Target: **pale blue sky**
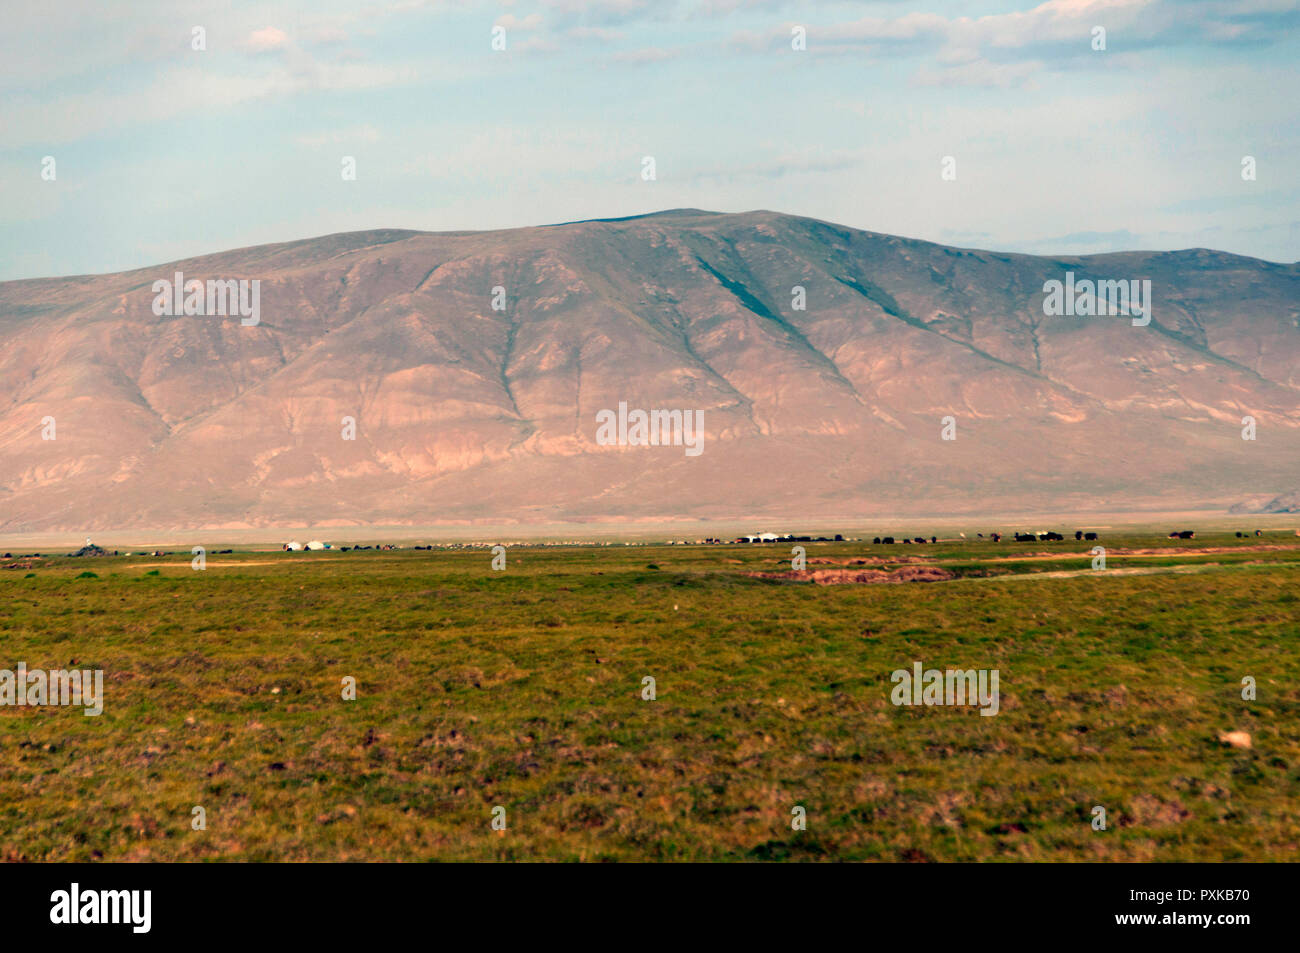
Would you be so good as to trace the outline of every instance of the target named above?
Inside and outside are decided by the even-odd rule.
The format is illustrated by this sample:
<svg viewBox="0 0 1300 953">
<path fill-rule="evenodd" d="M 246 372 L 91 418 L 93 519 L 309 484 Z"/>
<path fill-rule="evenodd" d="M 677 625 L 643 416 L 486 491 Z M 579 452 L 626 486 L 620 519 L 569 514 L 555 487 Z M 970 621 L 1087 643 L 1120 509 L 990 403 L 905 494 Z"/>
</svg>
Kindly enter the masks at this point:
<svg viewBox="0 0 1300 953">
<path fill-rule="evenodd" d="M 1206 246 L 1279 261 L 1300 259 L 1300 2 L 1290 0 L 1094 0 L 781 3 L 776 0 L 548 0 L 509 2 L 378 0 L 250 3 L 224 0 L 54 2 L 5 11 L 0 58 L 0 279 L 121 270 L 229 248 L 364 228 L 485 229 L 627 215 L 675 207 L 736 211 L 767 208 L 915 238 L 1003 250 L 1068 253 Z M 807 51 L 790 49 L 795 24 L 807 27 Z M 941 159 L 956 158 L 957 181 L 940 181 Z M 656 157 L 657 181 L 639 178 L 644 155 Z M 340 177 L 343 155 L 356 156 L 357 181 Z M 490 49 L 495 24 L 506 27 L 506 52 Z M 206 28 L 206 51 L 191 50 L 192 27 Z M 1245 155 L 1257 159 L 1257 181 L 1241 180 Z M 1092 27 L 1106 28 L 1107 51 L 1092 50 Z M 45 155 L 56 160 L 57 180 L 40 179 Z"/>
</svg>

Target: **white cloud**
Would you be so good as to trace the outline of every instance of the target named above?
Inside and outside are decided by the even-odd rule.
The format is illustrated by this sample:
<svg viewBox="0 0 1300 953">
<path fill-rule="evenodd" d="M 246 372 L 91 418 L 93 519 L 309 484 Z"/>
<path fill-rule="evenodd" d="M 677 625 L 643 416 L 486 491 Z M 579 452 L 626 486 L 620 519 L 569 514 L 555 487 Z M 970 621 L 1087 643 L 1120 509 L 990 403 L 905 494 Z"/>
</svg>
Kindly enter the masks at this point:
<svg viewBox="0 0 1300 953">
<path fill-rule="evenodd" d="M 378 88 L 413 82 L 420 75 L 413 66 L 380 66 L 362 63 L 319 63 L 306 58 L 292 67 L 281 63 L 255 71 L 221 72 L 194 64 L 165 69 L 141 89 L 125 91 L 102 89 L 67 95 L 48 103 L 34 97 L 6 96 L 0 103 L 0 122 L 10 146 L 28 143 L 54 144 L 75 141 L 110 130 L 228 109 L 254 102 L 319 90 L 337 91 Z"/>
<path fill-rule="evenodd" d="M 933 63 L 914 78 L 915 85 L 1008 87 L 1022 84 L 1034 73 L 1053 66 L 1064 67 L 1093 55 L 1093 28 L 1105 28 L 1113 67 L 1117 49 L 1132 52 L 1158 47 L 1183 46 L 1194 43 L 1271 43 L 1283 37 L 1288 19 L 1300 6 L 1298 0 L 1202 0 L 1194 5 L 1187 0 L 1047 0 L 1030 9 L 974 17 L 951 17 L 916 10 L 897 16 L 867 16 L 853 21 L 827 24 L 806 23 L 810 55 L 886 57 L 928 56 Z M 766 51 L 788 47 L 791 23 L 761 31 L 743 30 L 732 33 L 729 46 L 735 50 Z"/>
<path fill-rule="evenodd" d="M 340 145 L 377 142 L 381 137 L 379 133 L 373 126 L 366 125 L 352 127 L 296 136 L 294 141 L 301 145 L 314 148 L 326 145 Z"/>
<path fill-rule="evenodd" d="M 913 77 L 914 84 L 921 86 L 952 87 L 982 87 L 1009 88 L 1026 84 L 1035 74 L 1046 68 L 1042 61 L 1032 61 L 1012 63 L 996 63 L 985 60 L 975 60 L 956 64 L 937 70 L 922 67 Z"/>
<path fill-rule="evenodd" d="M 677 51 L 658 48 L 647 48 L 638 50 L 622 51 L 614 54 L 609 58 L 614 62 L 632 65 L 664 62 L 672 59 L 679 55 Z"/>
<path fill-rule="evenodd" d="M 604 27 L 584 26 L 578 26 L 568 30 L 567 35 L 576 39 L 591 39 L 606 42 L 620 41 L 626 37 L 626 33 L 616 29 Z"/>
<path fill-rule="evenodd" d="M 534 13 L 521 18 L 511 14 L 505 14 L 498 17 L 494 22 L 494 26 L 500 26 L 508 30 L 531 31 L 541 26 L 542 20 L 540 14 Z"/>
<path fill-rule="evenodd" d="M 246 42 L 248 47 L 256 51 L 263 52 L 283 49 L 288 46 L 288 37 L 285 32 L 275 27 L 267 27 L 252 31 L 249 35 Z"/>
</svg>

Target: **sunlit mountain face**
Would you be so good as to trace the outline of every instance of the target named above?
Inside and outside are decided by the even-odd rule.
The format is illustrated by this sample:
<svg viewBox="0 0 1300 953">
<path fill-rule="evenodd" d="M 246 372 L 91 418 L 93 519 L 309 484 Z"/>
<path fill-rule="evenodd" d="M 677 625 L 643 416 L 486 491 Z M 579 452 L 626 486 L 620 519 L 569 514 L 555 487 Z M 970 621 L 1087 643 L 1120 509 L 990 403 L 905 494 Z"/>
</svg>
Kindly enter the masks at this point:
<svg viewBox="0 0 1300 953">
<path fill-rule="evenodd" d="M 491 232 L 367 231 L 230 251 L 126 273 L 0 283 L 0 528 L 6 531 L 119 528 L 650 520 L 685 518 L 849 518 L 866 515 L 1217 508 L 1293 500 L 1300 473 L 1300 268 L 1201 249 L 1052 258 L 954 248 L 769 212 L 727 215 L 682 209 L 643 217 Z M 1104 293 L 1118 285 L 1149 288 L 1149 300 L 1108 308 Z M 256 321 L 234 304 L 240 282 L 257 282 Z M 699 423 L 698 447 L 669 433 L 679 419 Z M 1053 313 L 1052 282 L 1071 290 L 1072 313 Z M 658 411 L 665 439 L 647 439 L 637 423 Z M 225 308 L 209 308 L 216 284 L 233 290 Z M 179 273 L 194 299 L 166 290 Z"/>
</svg>

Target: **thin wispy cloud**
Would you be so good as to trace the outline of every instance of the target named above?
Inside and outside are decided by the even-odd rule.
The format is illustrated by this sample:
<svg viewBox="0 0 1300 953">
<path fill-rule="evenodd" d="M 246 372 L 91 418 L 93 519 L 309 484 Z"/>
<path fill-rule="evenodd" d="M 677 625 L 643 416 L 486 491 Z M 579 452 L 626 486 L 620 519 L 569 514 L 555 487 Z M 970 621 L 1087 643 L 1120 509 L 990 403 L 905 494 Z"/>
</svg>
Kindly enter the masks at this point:
<svg viewBox="0 0 1300 953">
<path fill-rule="evenodd" d="M 14 9 L 0 40 L 7 66 L 0 89 L 0 278 L 148 265 L 160 247 L 178 254 L 355 227 L 518 226 L 687 206 L 733 211 L 767 207 L 937 241 L 948 231 L 988 234 L 988 245 L 1010 247 L 1059 237 L 1130 233 L 1178 247 L 1213 233 L 1227 250 L 1287 261 L 1298 259 L 1295 231 L 1300 110 L 1291 96 L 1300 49 L 1300 6 L 1293 0 L 1025 0 L 797 3 L 774 0 L 481 2 L 477 0 L 400 0 L 243 3 L 146 0 L 141 4 Z M 344 156 L 359 159 L 355 181 L 339 178 Z M 956 181 L 938 179 L 945 156 L 956 161 Z M 660 169 L 653 183 L 638 174 L 647 155 Z M 58 161 L 57 181 L 41 179 L 41 160 Z M 1249 155 L 1259 175 L 1243 182 L 1240 165 Z"/>
</svg>

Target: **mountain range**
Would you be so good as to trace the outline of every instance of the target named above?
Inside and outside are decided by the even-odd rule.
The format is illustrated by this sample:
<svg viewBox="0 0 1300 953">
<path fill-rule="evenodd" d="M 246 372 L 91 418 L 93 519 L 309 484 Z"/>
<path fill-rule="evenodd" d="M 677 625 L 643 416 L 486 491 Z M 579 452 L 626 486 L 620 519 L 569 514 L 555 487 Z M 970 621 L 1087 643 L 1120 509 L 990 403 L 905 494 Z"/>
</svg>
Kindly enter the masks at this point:
<svg viewBox="0 0 1300 953">
<path fill-rule="evenodd" d="M 1287 508 L 1300 483 L 1300 267 L 1202 249 L 1047 257 L 950 247 L 766 211 L 730 215 L 685 209 L 627 218 L 484 232 L 364 231 L 229 251 L 122 273 L 0 282 L 0 532 L 165 528 L 625 522 L 684 519 L 851 520 L 885 515 Z M 1046 315 L 1045 283 L 1150 280 L 1150 323 L 1140 327 L 1127 315 Z M 597 441 L 598 415 L 620 407 L 699 412 L 703 450 Z M 261 313 L 251 326 L 235 315 L 157 313 L 155 288 L 179 271 L 187 281 L 258 281 Z"/>
</svg>

